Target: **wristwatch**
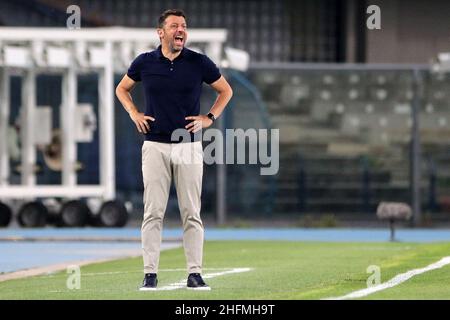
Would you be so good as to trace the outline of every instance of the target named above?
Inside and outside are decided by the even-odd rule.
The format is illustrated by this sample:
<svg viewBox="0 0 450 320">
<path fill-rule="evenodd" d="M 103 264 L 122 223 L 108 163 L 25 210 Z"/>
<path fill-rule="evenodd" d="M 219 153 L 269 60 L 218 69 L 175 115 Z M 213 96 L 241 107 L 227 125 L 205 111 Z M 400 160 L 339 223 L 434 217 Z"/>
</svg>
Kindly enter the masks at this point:
<svg viewBox="0 0 450 320">
<path fill-rule="evenodd" d="M 213 115 L 215 114 L 209 113 L 208 112 L 207 117 L 212 120 L 213 124 L 214 122 L 216 119 L 217 118 Z"/>
</svg>

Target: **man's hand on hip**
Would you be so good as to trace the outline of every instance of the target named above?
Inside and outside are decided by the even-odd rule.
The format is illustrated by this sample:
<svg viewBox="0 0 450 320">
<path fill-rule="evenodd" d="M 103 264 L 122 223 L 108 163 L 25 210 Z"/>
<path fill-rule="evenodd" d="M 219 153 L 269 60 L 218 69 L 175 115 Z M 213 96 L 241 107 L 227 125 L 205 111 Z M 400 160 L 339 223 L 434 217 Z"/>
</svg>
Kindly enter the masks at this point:
<svg viewBox="0 0 450 320">
<path fill-rule="evenodd" d="M 189 120 L 194 120 L 187 125 L 184 127 L 189 130 L 187 131 L 190 132 L 195 133 L 204 128 L 207 128 L 212 125 L 213 122 L 208 116 L 204 115 L 200 115 L 196 116 L 189 116 L 184 119 Z"/>
<path fill-rule="evenodd" d="M 140 133 L 146 133 L 150 131 L 150 126 L 147 120 L 154 121 L 156 120 L 153 117 L 147 116 L 143 113 L 136 111 L 131 111 L 129 114 L 131 119 L 132 119 Z"/>
</svg>

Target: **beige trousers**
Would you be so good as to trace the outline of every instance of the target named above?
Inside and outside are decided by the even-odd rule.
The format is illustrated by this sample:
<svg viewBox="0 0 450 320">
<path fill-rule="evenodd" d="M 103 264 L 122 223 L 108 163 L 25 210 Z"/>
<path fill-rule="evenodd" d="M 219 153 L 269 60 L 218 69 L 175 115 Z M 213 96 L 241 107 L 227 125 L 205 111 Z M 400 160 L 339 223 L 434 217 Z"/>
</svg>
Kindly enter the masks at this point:
<svg viewBox="0 0 450 320">
<path fill-rule="evenodd" d="M 158 271 L 163 220 L 168 201 L 171 182 L 173 177 L 176 189 L 183 229 L 183 243 L 188 273 L 201 273 L 202 269 L 204 230 L 200 216 L 201 204 L 201 196 L 203 169 L 203 152 L 201 142 L 183 143 L 162 143 L 150 141 L 145 141 L 142 147 L 142 168 L 144 187 L 144 214 L 141 232 L 144 268 L 144 273 L 157 273 Z"/>
</svg>

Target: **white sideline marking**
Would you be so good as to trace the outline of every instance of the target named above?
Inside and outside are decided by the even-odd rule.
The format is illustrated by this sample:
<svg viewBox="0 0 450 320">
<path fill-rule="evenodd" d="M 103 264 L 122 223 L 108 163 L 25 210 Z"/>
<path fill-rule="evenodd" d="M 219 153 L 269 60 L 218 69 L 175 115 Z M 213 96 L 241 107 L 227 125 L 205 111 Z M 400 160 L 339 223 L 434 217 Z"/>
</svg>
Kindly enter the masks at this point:
<svg viewBox="0 0 450 320">
<path fill-rule="evenodd" d="M 376 292 L 390 288 L 402 283 L 415 276 L 426 272 L 444 267 L 446 265 L 450 264 L 450 256 L 447 256 L 438 261 L 423 268 L 415 269 L 406 272 L 398 275 L 386 282 L 375 286 L 360 290 L 352 292 L 346 295 L 338 297 L 334 297 L 323 299 L 326 300 L 343 300 L 348 299 L 359 298 L 364 297 Z"/>
<path fill-rule="evenodd" d="M 225 270 L 227 271 L 211 273 L 202 275 L 202 278 L 208 279 L 227 274 L 246 272 L 253 270 L 251 268 L 238 268 L 230 269 L 226 270 L 226 268 L 206 268 L 203 270 Z M 173 283 L 163 287 L 158 287 L 154 289 L 142 290 L 138 290 L 141 292 L 150 292 L 166 290 L 174 290 L 178 289 L 187 288 L 186 284 L 188 279 L 184 279 L 178 282 Z M 186 269 L 161 269 L 158 271 L 164 271 L 162 270 L 169 271 L 186 271 Z M 65 290 L 51 290 L 50 293 L 63 293 L 68 292 Z M 200 289 L 200 291 L 206 291 L 201 289 Z M 207 289 L 210 290 L 210 288 Z M 138 271 L 141 272 L 143 271 Z"/>
<path fill-rule="evenodd" d="M 234 268 L 232 269 L 220 272 L 210 273 L 202 275 L 202 278 L 207 279 L 213 278 L 219 276 L 236 273 L 247 272 L 253 269 L 250 268 Z M 187 279 L 183 279 L 178 282 L 170 284 L 166 286 L 157 288 L 156 290 L 158 291 L 165 290 L 174 290 L 184 288 L 186 288 L 186 285 Z"/>
<path fill-rule="evenodd" d="M 133 271 L 126 271 L 100 272 L 88 273 L 84 273 L 81 275 L 85 276 L 89 276 L 108 275 L 122 274 L 137 273 L 143 273 L 143 271 L 141 270 L 137 270 Z M 186 268 L 174 268 L 170 269 L 159 269 L 158 272 L 175 272 L 186 271 Z M 203 270 L 227 270 L 230 268 L 203 268 Z"/>
</svg>

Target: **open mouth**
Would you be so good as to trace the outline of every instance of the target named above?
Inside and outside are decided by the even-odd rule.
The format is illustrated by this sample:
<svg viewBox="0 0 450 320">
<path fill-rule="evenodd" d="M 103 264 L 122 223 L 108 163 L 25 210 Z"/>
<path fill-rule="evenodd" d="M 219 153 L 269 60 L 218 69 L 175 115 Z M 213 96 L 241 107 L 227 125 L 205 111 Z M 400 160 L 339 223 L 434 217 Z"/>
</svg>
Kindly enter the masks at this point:
<svg viewBox="0 0 450 320">
<path fill-rule="evenodd" d="M 184 37 L 180 35 L 176 36 L 175 35 L 174 41 L 176 45 L 183 45 L 184 39 Z"/>
</svg>

